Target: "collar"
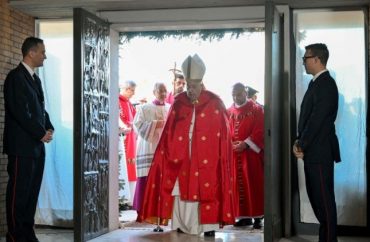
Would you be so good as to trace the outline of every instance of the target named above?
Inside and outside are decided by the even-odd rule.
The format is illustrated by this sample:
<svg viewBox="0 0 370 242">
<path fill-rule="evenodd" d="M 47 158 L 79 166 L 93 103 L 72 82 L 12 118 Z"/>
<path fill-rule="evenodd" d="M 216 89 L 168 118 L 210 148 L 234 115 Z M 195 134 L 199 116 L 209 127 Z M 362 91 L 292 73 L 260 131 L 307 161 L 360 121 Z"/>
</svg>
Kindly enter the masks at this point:
<svg viewBox="0 0 370 242">
<path fill-rule="evenodd" d="M 165 102 L 163 101 L 161 101 L 157 99 L 155 99 L 155 101 L 154 99 L 152 103 L 158 106 L 164 106 L 165 104 Z"/>
<path fill-rule="evenodd" d="M 120 100 L 123 101 L 127 101 L 128 103 L 129 99 L 124 96 L 120 94 L 119 97 Z"/>
<path fill-rule="evenodd" d="M 242 106 L 246 105 L 247 101 L 247 99 L 243 104 L 239 105 L 235 103 L 234 104 L 235 107 L 238 108 L 242 107 Z"/>
<path fill-rule="evenodd" d="M 323 73 L 328 71 L 329 70 L 325 69 L 319 72 L 315 75 L 314 76 L 312 80 L 313 81 L 314 81 Z"/>
<path fill-rule="evenodd" d="M 27 70 L 30 74 L 33 79 L 33 74 L 35 74 L 35 73 L 31 67 L 25 63 L 26 62 L 21 61 L 22 64 Z"/>
</svg>

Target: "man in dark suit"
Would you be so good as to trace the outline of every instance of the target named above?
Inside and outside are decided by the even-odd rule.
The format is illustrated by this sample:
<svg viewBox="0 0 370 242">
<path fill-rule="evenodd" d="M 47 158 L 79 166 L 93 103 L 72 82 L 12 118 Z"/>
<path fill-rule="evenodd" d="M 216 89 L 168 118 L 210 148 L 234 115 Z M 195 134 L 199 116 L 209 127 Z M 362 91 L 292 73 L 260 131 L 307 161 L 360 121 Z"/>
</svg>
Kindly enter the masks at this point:
<svg viewBox="0 0 370 242">
<path fill-rule="evenodd" d="M 334 191 L 334 162 L 340 162 L 340 154 L 338 141 L 335 130 L 335 124 L 338 108 L 338 90 L 335 82 L 326 68 L 329 53 L 326 44 L 312 44 L 305 47 L 306 51 L 302 61 L 307 73 L 314 76 L 310 83 L 302 101 L 298 126 L 298 136 L 293 147 L 293 152 L 297 158 L 303 159 L 307 193 L 315 215 L 320 224 L 319 233 L 319 242 L 337 242 L 337 235 L 336 231 L 337 223 L 337 218 L 336 205 Z"/>
<path fill-rule="evenodd" d="M 6 196 L 6 207 L 8 231 L 6 238 L 7 241 L 17 242 L 22 241 L 38 241 L 34 231 L 34 217 L 43 174 L 45 159 L 45 149 L 44 144 L 52 141 L 54 129 L 49 119 L 49 115 L 45 110 L 44 97 L 40 79 L 35 73 L 34 69 L 41 66 L 46 58 L 43 40 L 33 37 L 29 37 L 23 42 L 22 49 L 23 60 L 17 67 L 9 72 L 4 84 L 5 114 L 4 141 L 3 139 L 4 153 L 8 155 L 8 166 L 7 168 L 9 177 Z"/>
</svg>

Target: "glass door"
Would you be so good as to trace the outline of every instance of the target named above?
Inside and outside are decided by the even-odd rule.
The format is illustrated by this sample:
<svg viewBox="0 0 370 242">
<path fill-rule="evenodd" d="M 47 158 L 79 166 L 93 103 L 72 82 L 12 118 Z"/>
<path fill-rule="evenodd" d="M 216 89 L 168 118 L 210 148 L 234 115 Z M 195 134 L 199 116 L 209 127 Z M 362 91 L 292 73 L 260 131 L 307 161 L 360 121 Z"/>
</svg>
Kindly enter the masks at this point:
<svg viewBox="0 0 370 242">
<path fill-rule="evenodd" d="M 365 12 L 361 10 L 345 11 L 321 10 L 298 10 L 293 12 L 294 24 L 294 33 L 296 48 L 296 93 L 297 121 L 299 113 L 300 104 L 309 82 L 312 77 L 306 74 L 302 61 L 302 57 L 305 51 L 304 47 L 309 44 L 316 43 L 325 43 L 328 47 L 330 55 L 327 68 L 336 81 L 339 91 L 339 108 L 336 123 L 336 129 L 340 145 L 342 162 L 335 164 L 335 191 L 338 214 L 338 225 L 357 227 L 367 227 L 368 206 L 366 163 L 366 151 L 367 141 L 366 137 L 367 97 L 367 80 L 365 20 Z M 297 166 L 299 190 L 293 192 L 300 198 L 296 201 L 299 224 L 317 223 L 306 194 L 304 179 L 303 164 L 298 162 Z"/>
</svg>

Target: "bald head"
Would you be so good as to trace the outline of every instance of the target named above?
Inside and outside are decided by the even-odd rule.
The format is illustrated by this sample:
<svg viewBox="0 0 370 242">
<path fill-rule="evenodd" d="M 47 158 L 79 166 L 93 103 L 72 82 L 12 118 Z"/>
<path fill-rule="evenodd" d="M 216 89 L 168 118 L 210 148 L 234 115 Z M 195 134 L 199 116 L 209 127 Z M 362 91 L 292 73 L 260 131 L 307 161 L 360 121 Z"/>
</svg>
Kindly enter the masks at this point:
<svg viewBox="0 0 370 242">
<path fill-rule="evenodd" d="M 159 102 L 164 102 L 166 98 L 167 94 L 167 90 L 165 84 L 160 82 L 158 82 L 154 84 L 154 86 L 153 93 L 157 100 L 161 101 Z"/>
<path fill-rule="evenodd" d="M 233 100 L 235 104 L 240 105 L 244 104 L 247 100 L 247 92 L 245 86 L 241 83 L 237 83 L 233 85 L 232 94 Z"/>
<path fill-rule="evenodd" d="M 235 83 L 233 86 L 233 91 L 237 91 L 235 90 L 241 91 L 242 90 L 246 90 L 246 88 L 243 83 L 237 82 L 239 83 Z"/>
</svg>

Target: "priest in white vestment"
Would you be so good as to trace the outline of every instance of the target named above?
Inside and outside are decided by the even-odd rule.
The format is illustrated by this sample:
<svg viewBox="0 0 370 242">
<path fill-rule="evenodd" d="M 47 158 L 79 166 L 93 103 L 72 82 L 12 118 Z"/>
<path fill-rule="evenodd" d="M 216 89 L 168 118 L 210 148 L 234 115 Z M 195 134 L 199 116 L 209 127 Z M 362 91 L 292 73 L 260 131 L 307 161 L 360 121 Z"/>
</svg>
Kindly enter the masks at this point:
<svg viewBox="0 0 370 242">
<path fill-rule="evenodd" d="M 167 91 L 166 86 L 162 83 L 155 83 L 153 93 L 156 99 L 151 103 L 146 103 L 146 104 L 137 106 L 136 114 L 133 123 L 134 129 L 138 136 L 137 143 L 136 161 L 137 175 L 137 181 L 133 204 L 133 208 L 137 211 L 139 211 L 141 207 L 146 185 L 146 181 L 153 157 L 156 148 L 166 119 L 170 104 L 166 103 L 165 99 L 167 95 Z"/>
</svg>

